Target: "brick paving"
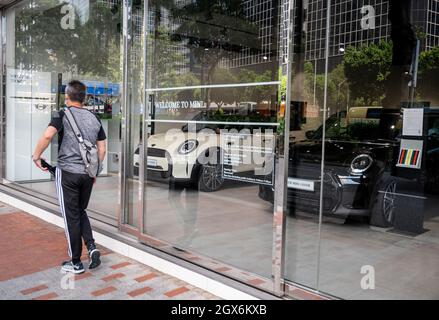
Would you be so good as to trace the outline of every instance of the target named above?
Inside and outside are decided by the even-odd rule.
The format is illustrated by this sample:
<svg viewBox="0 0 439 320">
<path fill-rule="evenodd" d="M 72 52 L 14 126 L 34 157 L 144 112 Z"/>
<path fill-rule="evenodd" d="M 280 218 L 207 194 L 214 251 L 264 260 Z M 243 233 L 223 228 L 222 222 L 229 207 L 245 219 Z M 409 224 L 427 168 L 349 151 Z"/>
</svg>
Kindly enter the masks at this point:
<svg viewBox="0 0 439 320">
<path fill-rule="evenodd" d="M 126 257 L 115 253 L 97 244 L 102 253 L 102 265 L 96 269 L 88 270 L 88 260 L 85 254 L 85 247 L 82 259 L 87 272 L 79 275 L 65 274 L 60 271 L 61 262 L 68 259 L 67 246 L 64 230 L 17 209 L 0 202 L 0 271 L 0 299 L 33 300 L 66 299 L 70 300 L 87 299 L 189 299 L 193 300 L 220 299 L 216 296 Z"/>
</svg>

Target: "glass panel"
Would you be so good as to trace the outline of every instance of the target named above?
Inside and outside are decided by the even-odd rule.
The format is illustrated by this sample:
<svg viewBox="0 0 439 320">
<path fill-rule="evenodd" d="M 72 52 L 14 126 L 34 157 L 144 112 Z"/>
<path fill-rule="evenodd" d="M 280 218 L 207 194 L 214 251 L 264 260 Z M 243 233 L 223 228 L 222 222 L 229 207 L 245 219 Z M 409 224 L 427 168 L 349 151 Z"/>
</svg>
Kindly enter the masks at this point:
<svg viewBox="0 0 439 320">
<path fill-rule="evenodd" d="M 139 221 L 141 209 L 139 176 L 140 160 L 140 146 L 142 142 L 142 113 L 144 109 L 143 103 L 144 77 L 144 61 L 143 57 L 144 53 L 143 29 L 144 5 L 139 1 L 133 1 L 131 9 L 127 14 L 127 17 L 129 26 L 128 31 L 130 36 L 126 53 L 128 61 L 127 96 L 127 138 L 126 143 L 128 147 L 127 154 L 125 154 L 127 166 L 125 174 L 127 186 L 127 212 L 124 223 L 139 229 Z"/>
<path fill-rule="evenodd" d="M 5 96 L 6 112 L 6 162 L 5 175 L 6 179 L 45 195 L 56 197 L 54 182 L 48 173 L 42 172 L 34 166 L 30 158 L 38 140 L 50 121 L 51 114 L 61 108 L 64 103 L 64 89 L 69 80 L 76 79 L 83 81 L 87 86 L 87 95 L 85 107 L 98 115 L 107 134 L 107 156 L 104 162 L 104 171 L 95 185 L 89 207 L 111 218 L 115 218 L 118 205 L 118 179 L 121 138 L 120 132 L 121 36 L 121 8 L 120 1 L 100 1 L 96 0 L 74 1 L 54 1 L 26 0 L 6 11 L 6 92 Z M 56 138 L 44 154 L 45 159 L 55 166 L 57 162 L 58 147 Z"/>
<path fill-rule="evenodd" d="M 144 163 L 146 170 L 144 225 L 143 232 L 170 244 L 172 253 L 188 251 L 210 258 L 209 267 L 228 274 L 231 268 L 219 268 L 214 260 L 270 278 L 272 265 L 273 208 L 271 203 L 259 197 L 259 186 L 267 185 L 271 191 L 268 200 L 273 199 L 274 156 L 278 126 L 277 112 L 281 101 L 278 53 L 279 1 L 264 1 L 257 3 L 246 1 L 157 1 L 149 8 L 147 50 L 149 118 L 148 123 L 147 156 Z M 244 281 L 252 279 L 249 274 L 229 274 Z M 271 290 L 270 281 L 255 281 L 251 284 L 265 284 Z M 200 259 L 195 262 L 205 264 Z"/>
<path fill-rule="evenodd" d="M 343 298 L 368 299 L 433 299 L 438 298 L 439 270 L 438 213 L 438 134 L 439 115 L 437 85 L 439 65 L 437 35 L 431 33 L 430 27 L 439 14 L 436 1 L 334 1 L 331 10 L 331 25 L 327 95 L 328 107 L 325 147 L 324 203 L 318 289 Z M 339 32 L 339 25 L 348 22 L 347 33 Z M 342 5 L 346 2 L 353 4 L 345 9 Z M 356 34 L 356 38 L 346 36 Z"/>
<path fill-rule="evenodd" d="M 321 133 L 323 121 L 324 91 L 324 65 L 323 54 L 325 42 L 320 42 L 323 48 L 317 47 L 317 41 L 325 37 L 325 19 L 326 1 L 318 1 L 319 8 L 316 1 L 295 1 L 293 26 L 294 24 L 293 51 L 291 56 L 293 60 L 291 87 L 290 116 L 290 136 L 288 174 L 286 190 L 287 196 L 286 203 L 287 209 L 285 243 L 285 279 L 312 288 L 317 288 L 317 266 L 319 230 L 320 184 L 320 176 L 322 149 L 322 142 Z M 316 22 L 316 12 L 321 17 L 318 28 Z"/>
</svg>

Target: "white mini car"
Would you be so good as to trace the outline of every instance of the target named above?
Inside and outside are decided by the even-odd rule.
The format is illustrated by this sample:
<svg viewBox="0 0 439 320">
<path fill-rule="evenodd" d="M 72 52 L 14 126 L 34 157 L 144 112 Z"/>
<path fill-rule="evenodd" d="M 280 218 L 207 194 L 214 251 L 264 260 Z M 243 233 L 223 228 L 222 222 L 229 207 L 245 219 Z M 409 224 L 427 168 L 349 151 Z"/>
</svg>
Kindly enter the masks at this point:
<svg viewBox="0 0 439 320">
<path fill-rule="evenodd" d="M 236 132 L 231 140 L 229 135 L 220 130 L 225 128 L 210 128 L 197 123 L 198 128 L 192 130 L 186 125 L 181 129 L 174 129 L 162 134 L 155 134 L 150 136 L 147 141 L 148 145 L 147 158 L 147 171 L 160 172 L 163 178 L 170 178 L 175 182 L 193 186 L 202 191 L 210 192 L 219 190 L 224 183 L 225 176 L 249 172 L 251 177 L 261 167 L 267 168 L 267 160 L 271 163 L 272 149 L 268 152 L 260 153 L 262 160 L 254 161 L 254 150 L 262 150 L 253 148 L 256 141 L 263 145 L 274 145 L 274 135 L 268 135 L 259 133 L 253 134 L 244 134 Z M 137 173 L 140 161 L 139 146 L 134 153 L 134 166 Z M 243 146 L 247 146 L 245 150 L 252 150 L 251 152 L 244 151 Z M 225 175 L 225 167 L 229 168 Z"/>
</svg>

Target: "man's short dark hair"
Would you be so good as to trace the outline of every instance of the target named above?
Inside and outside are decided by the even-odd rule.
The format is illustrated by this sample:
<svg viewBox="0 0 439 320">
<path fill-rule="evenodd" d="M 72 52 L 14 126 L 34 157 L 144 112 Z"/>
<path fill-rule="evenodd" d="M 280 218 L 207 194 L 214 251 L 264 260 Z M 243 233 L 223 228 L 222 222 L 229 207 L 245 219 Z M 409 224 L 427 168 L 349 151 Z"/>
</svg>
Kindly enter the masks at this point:
<svg viewBox="0 0 439 320">
<path fill-rule="evenodd" d="M 75 102 L 84 103 L 86 95 L 86 86 L 81 82 L 77 80 L 73 80 L 68 83 L 65 92 L 69 97 L 71 101 Z"/>
</svg>

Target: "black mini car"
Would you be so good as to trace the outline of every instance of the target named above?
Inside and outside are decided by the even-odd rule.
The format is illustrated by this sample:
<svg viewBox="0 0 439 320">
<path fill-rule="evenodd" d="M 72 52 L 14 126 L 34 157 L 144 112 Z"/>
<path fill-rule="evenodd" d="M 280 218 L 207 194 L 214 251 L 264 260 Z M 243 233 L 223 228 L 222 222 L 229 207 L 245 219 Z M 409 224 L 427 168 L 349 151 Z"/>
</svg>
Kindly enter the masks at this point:
<svg viewBox="0 0 439 320">
<path fill-rule="evenodd" d="M 369 224 L 380 227 L 388 227 L 393 225 L 396 211 L 395 205 L 398 180 L 395 176 L 395 166 L 399 153 L 399 130 L 403 121 L 400 115 L 391 128 L 394 132 L 394 139 L 378 139 L 381 108 L 368 108 L 368 117 L 346 124 L 346 112 L 331 116 L 326 122 L 325 161 L 323 183 L 323 214 L 338 217 L 359 216 L 369 218 Z M 322 144 L 322 125 L 317 130 L 306 132 L 306 140 L 290 143 L 288 180 L 288 194 L 287 207 L 289 212 L 293 214 L 296 210 L 319 214 L 320 199 Z M 418 180 L 429 191 L 433 190 L 438 186 L 439 170 L 439 110 L 430 109 L 426 112 L 427 124 L 426 132 L 427 137 L 425 165 Z M 272 187 L 260 185 L 259 190 L 259 197 L 272 202 L 274 197 L 274 191 Z"/>
</svg>

